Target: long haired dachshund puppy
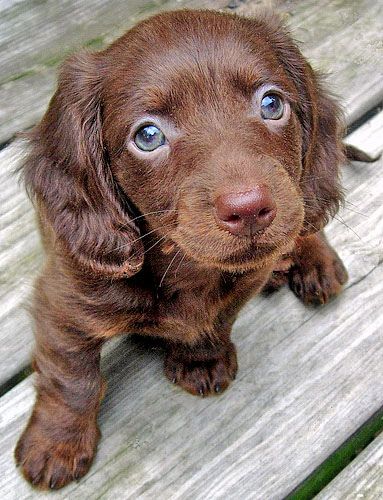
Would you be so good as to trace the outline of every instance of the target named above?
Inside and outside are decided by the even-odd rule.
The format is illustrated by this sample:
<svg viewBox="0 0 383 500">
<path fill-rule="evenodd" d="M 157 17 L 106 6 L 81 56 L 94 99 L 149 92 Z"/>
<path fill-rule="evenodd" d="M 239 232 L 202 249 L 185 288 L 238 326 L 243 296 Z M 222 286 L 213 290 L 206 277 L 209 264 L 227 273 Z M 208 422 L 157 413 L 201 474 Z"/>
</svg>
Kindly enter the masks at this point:
<svg viewBox="0 0 383 500">
<path fill-rule="evenodd" d="M 46 256 L 44 269 L 37 281 L 33 304 L 36 344 L 34 355 L 37 397 L 31 418 L 16 447 L 16 459 L 28 481 L 41 488 L 59 488 L 88 472 L 99 440 L 97 417 L 104 388 L 100 370 L 100 351 L 106 340 L 128 331 L 158 337 L 166 342 L 165 374 L 170 380 L 193 394 L 207 395 L 224 391 L 237 372 L 236 350 L 230 339 L 231 327 L 242 304 L 265 287 L 274 288 L 288 281 L 293 290 L 305 303 L 322 303 L 339 293 L 347 278 L 346 270 L 320 230 L 339 207 L 341 196 L 337 172 L 343 159 L 339 108 L 321 87 L 317 77 L 278 20 L 272 16 L 249 19 L 208 11 L 178 11 L 158 15 L 139 24 L 102 52 L 77 54 L 64 62 L 56 92 L 41 123 L 31 132 L 31 148 L 23 169 L 26 186 L 35 203 Z"/>
</svg>

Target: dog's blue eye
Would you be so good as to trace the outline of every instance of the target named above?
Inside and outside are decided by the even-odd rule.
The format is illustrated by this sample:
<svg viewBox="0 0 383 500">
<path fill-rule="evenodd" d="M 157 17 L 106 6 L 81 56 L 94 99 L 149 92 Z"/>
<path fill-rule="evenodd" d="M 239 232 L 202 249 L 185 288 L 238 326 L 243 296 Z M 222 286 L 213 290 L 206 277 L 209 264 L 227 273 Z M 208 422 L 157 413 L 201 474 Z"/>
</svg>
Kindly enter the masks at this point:
<svg viewBox="0 0 383 500">
<path fill-rule="evenodd" d="M 157 126 L 153 125 L 145 125 L 138 130 L 134 138 L 134 142 L 139 149 L 146 152 L 150 152 L 165 144 L 166 139 L 164 134 Z"/>
<path fill-rule="evenodd" d="M 271 93 L 266 95 L 262 98 L 261 105 L 261 114 L 262 118 L 269 120 L 276 120 L 280 119 L 283 115 L 284 111 L 284 105 L 282 99 L 276 94 Z"/>
</svg>

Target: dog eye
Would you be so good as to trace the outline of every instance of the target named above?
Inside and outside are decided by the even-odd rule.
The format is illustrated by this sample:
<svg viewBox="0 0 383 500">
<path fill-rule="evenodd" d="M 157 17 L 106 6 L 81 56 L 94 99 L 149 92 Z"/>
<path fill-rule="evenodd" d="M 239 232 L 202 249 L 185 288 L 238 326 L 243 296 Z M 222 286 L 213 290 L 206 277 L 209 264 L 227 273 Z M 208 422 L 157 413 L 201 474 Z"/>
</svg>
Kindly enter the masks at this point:
<svg viewBox="0 0 383 500">
<path fill-rule="evenodd" d="M 271 93 L 266 95 L 262 98 L 261 105 L 261 116 L 266 120 L 276 120 L 280 119 L 283 115 L 284 111 L 284 105 L 282 99 L 276 94 Z"/>
<path fill-rule="evenodd" d="M 150 124 L 151 125 L 146 125 L 140 128 L 135 135 L 134 140 L 135 143 L 138 148 L 143 151 L 150 152 L 165 144 L 166 139 L 164 134 L 157 126 Z"/>
</svg>

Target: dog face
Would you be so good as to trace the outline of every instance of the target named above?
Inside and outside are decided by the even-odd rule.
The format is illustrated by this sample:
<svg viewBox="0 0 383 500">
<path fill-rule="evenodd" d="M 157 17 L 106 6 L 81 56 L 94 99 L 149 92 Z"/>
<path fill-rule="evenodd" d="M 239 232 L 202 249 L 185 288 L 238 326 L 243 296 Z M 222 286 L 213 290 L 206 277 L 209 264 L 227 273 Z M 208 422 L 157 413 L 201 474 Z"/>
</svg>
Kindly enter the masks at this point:
<svg viewBox="0 0 383 500">
<path fill-rule="evenodd" d="M 203 266 L 234 270 L 262 267 L 270 260 L 290 250 L 298 234 L 320 229 L 339 204 L 338 167 L 341 156 L 339 141 L 339 113 L 333 101 L 323 93 L 311 69 L 289 37 L 274 18 L 251 20 L 205 11 L 182 11 L 162 14 L 143 22 L 101 53 L 76 56 L 64 65 L 57 93 L 37 133 L 40 143 L 35 149 L 35 161 L 42 167 L 26 169 L 27 183 L 43 202 L 45 217 L 52 225 L 60 243 L 75 259 L 97 271 L 116 276 L 138 272 L 143 262 L 144 234 L 152 234 L 175 245 L 189 257 Z M 48 160 L 52 166 L 48 178 L 42 174 Z"/>
</svg>

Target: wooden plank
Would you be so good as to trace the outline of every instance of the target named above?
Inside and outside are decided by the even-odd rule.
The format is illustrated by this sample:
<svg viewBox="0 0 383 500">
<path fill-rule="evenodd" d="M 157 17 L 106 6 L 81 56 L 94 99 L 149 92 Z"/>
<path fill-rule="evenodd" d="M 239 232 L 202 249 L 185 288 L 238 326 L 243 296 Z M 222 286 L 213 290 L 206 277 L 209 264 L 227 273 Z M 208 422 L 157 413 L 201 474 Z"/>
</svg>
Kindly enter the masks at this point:
<svg viewBox="0 0 383 500">
<path fill-rule="evenodd" d="M 383 434 L 381 434 L 348 466 L 318 495 L 316 496 L 316 500 L 353 500 L 357 499 L 380 500 L 383 498 Z"/>
<path fill-rule="evenodd" d="M 383 99 L 383 57 L 382 34 L 381 28 L 383 20 L 383 3 L 377 2 L 369 4 L 355 1 L 347 2 L 330 2 L 338 7 L 332 12 L 333 22 L 331 28 L 332 32 L 320 46 L 315 43 L 315 28 L 312 33 L 306 31 L 309 41 L 310 48 L 309 56 L 315 68 L 325 73 L 329 73 L 328 83 L 333 92 L 339 96 L 346 112 L 348 124 L 352 123 L 372 108 L 382 103 Z M 304 28 L 321 25 L 320 18 L 326 23 L 329 13 L 326 6 L 321 2 L 316 2 L 318 10 L 310 24 L 305 19 L 300 26 Z M 301 9 L 304 10 L 304 3 L 301 3 Z"/>
<path fill-rule="evenodd" d="M 34 211 L 23 189 L 19 186 L 17 176 L 12 173 L 19 163 L 23 154 L 23 146 L 16 143 L 0 152 L 0 182 L 2 187 L 0 194 L 0 296 L 1 303 L 0 314 L 0 325 L 2 340 L 0 347 L 0 386 L 4 384 L 29 364 L 33 340 L 31 328 L 31 322 L 26 310 L 26 306 L 31 292 L 32 282 L 41 264 L 42 258 L 42 253 L 36 228 Z"/>
<path fill-rule="evenodd" d="M 380 112 L 363 124 L 363 126 L 357 129 L 346 137 L 344 142 L 346 143 L 360 148 L 374 158 L 383 152 L 383 148 L 381 136 L 383 124 L 382 123 L 382 112 Z"/>
<path fill-rule="evenodd" d="M 124 340 L 103 359 L 109 386 L 101 411 L 100 422 L 103 435 L 95 463 L 87 477 L 56 494 L 56 498 L 154 498 L 158 499 L 253 498 L 282 498 L 301 482 L 383 404 L 382 356 L 383 352 L 383 317 L 381 305 L 383 282 L 383 207 L 381 201 L 383 182 L 383 159 L 373 164 L 356 164 L 344 170 L 344 182 L 349 192 L 346 207 L 327 230 L 350 272 L 350 281 L 343 295 L 322 309 L 305 308 L 286 288 L 268 298 L 257 297 L 245 307 L 235 325 L 233 338 L 238 348 L 240 369 L 238 377 L 229 390 L 221 397 L 201 399 L 189 395 L 167 382 L 162 374 L 162 354 L 155 351 L 146 351 L 129 340 Z M 0 399 L 0 490 L 5 498 L 37 498 L 15 469 L 12 460 L 12 449 L 29 413 L 33 399 L 30 377 Z M 364 139 L 362 129 L 359 133 L 360 146 Z M 379 118 L 383 131 L 383 112 Z"/>
<path fill-rule="evenodd" d="M 228 4 L 227 0 L 139 0 L 106 2 L 102 0 L 86 0 L 65 2 L 22 0 L 11 5 L 9 1 L 1 0 L 0 5 L 0 49 L 4 56 L 0 62 L 0 143 L 6 141 L 18 131 L 28 128 L 40 118 L 55 87 L 57 64 L 67 54 L 77 49 L 82 45 L 97 48 L 109 43 L 140 19 L 160 10 L 187 7 L 221 8 Z M 348 123 L 352 122 L 383 99 L 383 51 L 381 45 L 381 25 L 383 17 L 383 3 L 370 0 L 316 1 L 294 2 L 272 0 L 254 0 L 244 3 L 238 2 L 238 13 L 252 15 L 261 4 L 271 6 L 283 13 L 292 29 L 294 37 L 302 42 L 302 50 L 318 69 L 331 73 L 329 83 L 344 101 L 348 117 Z"/>
<path fill-rule="evenodd" d="M 12 1 L 0 0 L 0 51 L 2 55 L 0 62 L 0 143 L 8 140 L 17 132 L 30 127 L 41 117 L 55 88 L 57 67 L 64 57 L 84 46 L 94 50 L 108 44 L 141 19 L 162 10 L 176 9 L 186 7 L 201 7 L 220 8 L 227 4 L 226 0 L 114 0 L 110 3 L 103 0 L 66 0 L 66 2 L 25 0 Z"/>
</svg>

